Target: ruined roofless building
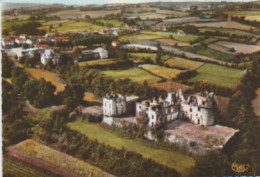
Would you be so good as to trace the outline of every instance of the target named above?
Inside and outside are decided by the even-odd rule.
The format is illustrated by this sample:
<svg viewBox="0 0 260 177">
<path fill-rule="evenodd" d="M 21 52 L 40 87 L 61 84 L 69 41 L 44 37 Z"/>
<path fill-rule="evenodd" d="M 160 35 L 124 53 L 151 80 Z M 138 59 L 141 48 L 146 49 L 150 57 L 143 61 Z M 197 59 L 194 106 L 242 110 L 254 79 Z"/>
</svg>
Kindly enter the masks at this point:
<svg viewBox="0 0 260 177">
<path fill-rule="evenodd" d="M 201 94 L 203 93 L 198 94 L 190 95 L 186 101 L 181 90 L 176 93 L 169 92 L 167 97 L 163 101 L 160 97 L 159 100 L 153 99 L 153 101 L 149 100 L 142 101 L 141 103 L 136 103 L 136 117 L 141 118 L 148 119 L 148 127 L 157 127 L 173 120 L 180 118 L 186 118 L 193 123 L 201 125 L 209 126 L 214 124 L 214 93 L 206 94 Z"/>
<path fill-rule="evenodd" d="M 142 101 L 141 103 L 136 103 L 136 116 L 137 118 L 141 118 L 148 119 L 148 126 L 150 127 L 154 127 L 159 126 L 173 120 L 177 119 L 179 114 L 179 100 L 176 96 L 175 94 L 170 92 L 165 100 L 161 99 L 160 97 L 158 101 L 154 98 L 153 101 L 149 100 Z"/>
<path fill-rule="evenodd" d="M 192 123 L 202 125 L 209 126 L 214 124 L 214 117 L 215 101 L 215 97 L 213 93 L 202 93 L 191 95 L 189 96 L 187 100 L 185 100 L 180 90 L 178 93 L 180 95 L 181 99 L 180 110 L 184 117 L 188 118 Z"/>
</svg>

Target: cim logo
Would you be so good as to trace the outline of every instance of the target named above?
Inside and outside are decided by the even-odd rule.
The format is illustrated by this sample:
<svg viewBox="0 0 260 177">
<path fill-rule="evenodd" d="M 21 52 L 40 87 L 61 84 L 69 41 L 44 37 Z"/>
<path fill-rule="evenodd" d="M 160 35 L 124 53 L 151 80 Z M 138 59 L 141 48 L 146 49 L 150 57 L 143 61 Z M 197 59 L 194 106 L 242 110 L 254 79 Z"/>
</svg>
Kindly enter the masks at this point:
<svg viewBox="0 0 260 177">
<path fill-rule="evenodd" d="M 234 172 L 242 173 L 248 171 L 248 170 L 250 167 L 250 165 L 248 164 L 239 164 L 234 162 L 234 163 L 231 164 L 231 167 Z"/>
</svg>

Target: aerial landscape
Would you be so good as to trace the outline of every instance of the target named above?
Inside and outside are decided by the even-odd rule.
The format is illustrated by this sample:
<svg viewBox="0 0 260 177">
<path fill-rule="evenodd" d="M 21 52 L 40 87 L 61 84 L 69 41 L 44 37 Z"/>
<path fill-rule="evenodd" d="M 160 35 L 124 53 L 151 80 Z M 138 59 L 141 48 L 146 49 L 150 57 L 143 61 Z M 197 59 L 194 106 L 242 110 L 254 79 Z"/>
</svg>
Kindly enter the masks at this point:
<svg viewBox="0 0 260 177">
<path fill-rule="evenodd" d="M 260 1 L 243 0 L 239 1 L 216 1 L 212 0 L 202 1 L 191 0 L 157 1 L 153 0 L 87 1 L 79 1 L 71 2 L 64 0 L 30 2 L 26 0 L 1 2 L 1 8 L 2 108 L 2 173 L 4 177 L 81 177 L 85 176 L 100 177 L 124 176 L 135 177 L 191 177 L 214 176 L 256 176 L 260 174 Z"/>
</svg>

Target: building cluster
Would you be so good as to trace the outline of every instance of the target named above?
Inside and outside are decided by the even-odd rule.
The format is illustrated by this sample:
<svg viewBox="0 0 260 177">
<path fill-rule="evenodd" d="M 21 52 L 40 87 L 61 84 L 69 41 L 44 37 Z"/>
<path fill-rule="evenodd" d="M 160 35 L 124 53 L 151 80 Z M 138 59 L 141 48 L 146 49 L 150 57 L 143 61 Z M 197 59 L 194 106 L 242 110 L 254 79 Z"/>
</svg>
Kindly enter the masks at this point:
<svg viewBox="0 0 260 177">
<path fill-rule="evenodd" d="M 127 114 L 135 112 L 135 116 L 138 120 L 138 118 L 147 119 L 149 127 L 158 127 L 176 119 L 187 119 L 192 123 L 200 125 L 209 126 L 214 124 L 214 119 L 215 99 L 213 93 L 209 93 L 204 94 L 202 93 L 190 95 L 186 100 L 181 90 L 176 93 L 170 92 L 165 99 L 159 98 L 157 101 L 156 99 L 150 100 L 146 100 L 139 102 L 135 97 L 131 97 L 113 94 L 107 95 L 103 98 L 103 109 L 104 121 L 108 116 L 111 120 L 115 117 L 123 116 L 127 116 Z M 133 103 L 135 106 L 135 110 L 133 110 Z M 112 120 L 108 123 L 111 124 Z"/>
<path fill-rule="evenodd" d="M 108 51 L 102 47 L 98 47 L 92 50 L 80 49 L 80 52 L 75 50 L 65 50 L 57 52 L 45 43 L 50 42 L 54 43 L 61 42 L 68 42 L 69 38 L 60 34 L 53 33 L 49 33 L 44 36 L 40 36 L 34 39 L 32 36 L 23 35 L 17 36 L 11 36 L 7 38 L 2 39 L 2 46 L 6 52 L 11 52 L 16 54 L 18 60 L 33 57 L 36 52 L 40 53 L 41 64 L 45 65 L 51 62 L 54 64 L 58 64 L 61 60 L 61 54 L 65 54 L 69 57 L 75 62 L 91 60 L 98 59 L 103 59 L 108 58 Z M 111 45 L 118 45 L 115 42 Z"/>
<path fill-rule="evenodd" d="M 213 93 L 201 93 L 189 95 L 186 100 L 181 90 L 176 93 L 168 93 L 167 97 L 157 99 L 140 101 L 137 97 L 112 94 L 106 95 L 103 99 L 103 122 L 111 126 L 120 127 L 127 124 L 137 124 L 137 120 L 140 119 L 147 123 L 147 127 L 163 130 L 164 134 L 163 138 L 166 142 L 179 145 L 183 147 L 187 147 L 190 152 L 198 154 L 204 154 L 209 151 L 221 150 L 227 143 L 239 130 L 219 125 L 214 125 L 214 113 L 216 106 L 215 97 Z M 150 140 L 156 140 L 156 134 L 149 130 L 143 135 Z"/>
</svg>

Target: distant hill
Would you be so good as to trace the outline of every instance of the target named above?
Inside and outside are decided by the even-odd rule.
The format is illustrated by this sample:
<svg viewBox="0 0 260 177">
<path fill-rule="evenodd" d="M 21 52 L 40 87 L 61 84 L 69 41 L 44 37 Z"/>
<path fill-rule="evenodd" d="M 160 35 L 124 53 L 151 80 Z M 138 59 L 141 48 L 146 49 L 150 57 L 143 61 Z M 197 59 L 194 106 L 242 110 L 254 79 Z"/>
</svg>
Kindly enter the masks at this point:
<svg viewBox="0 0 260 177">
<path fill-rule="evenodd" d="M 42 8 L 55 7 L 63 7 L 66 5 L 62 4 L 50 4 L 34 3 L 16 3 L 6 2 L 2 2 L 2 10 L 5 11 L 15 9 L 38 9 Z"/>
</svg>

